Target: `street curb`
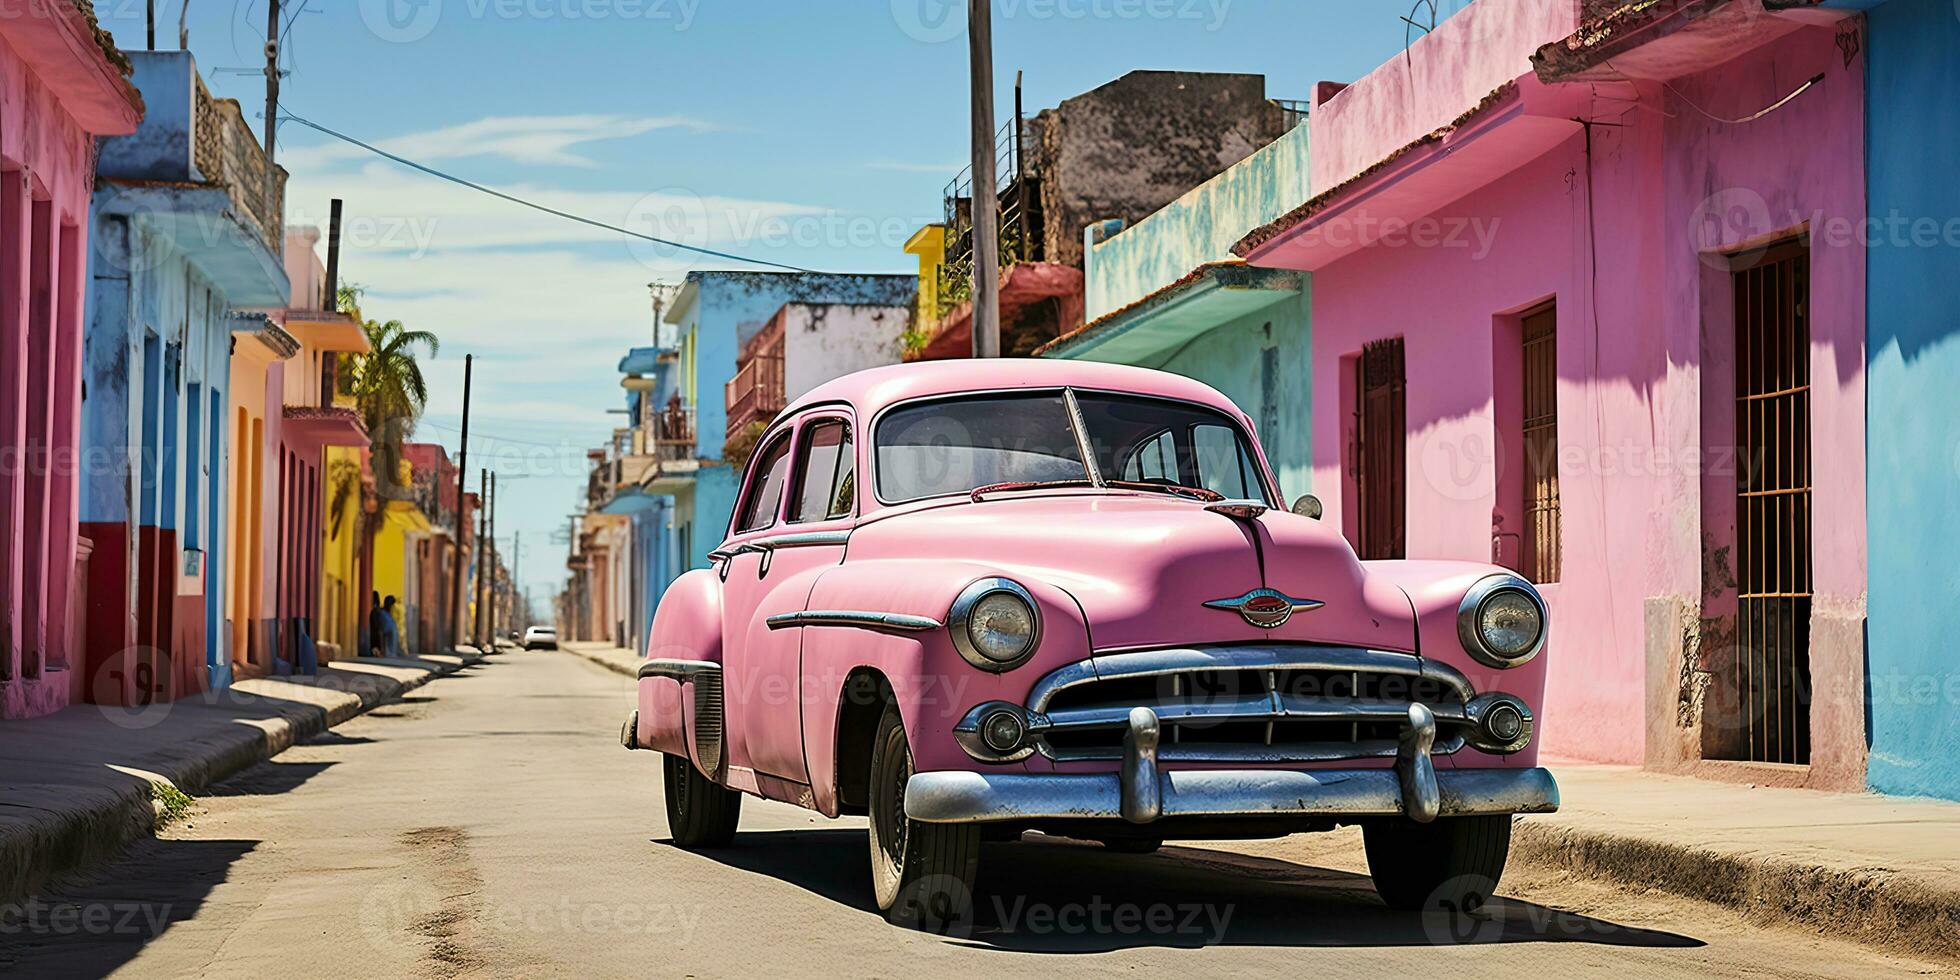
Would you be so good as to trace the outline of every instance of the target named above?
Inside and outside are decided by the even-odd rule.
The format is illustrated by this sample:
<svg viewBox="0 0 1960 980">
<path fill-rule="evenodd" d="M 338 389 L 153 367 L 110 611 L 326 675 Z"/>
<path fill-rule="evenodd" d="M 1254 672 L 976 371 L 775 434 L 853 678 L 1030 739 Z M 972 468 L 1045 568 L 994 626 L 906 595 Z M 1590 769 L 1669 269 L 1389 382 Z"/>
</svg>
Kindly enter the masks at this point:
<svg viewBox="0 0 1960 980">
<path fill-rule="evenodd" d="M 149 784 L 135 783 L 94 804 L 62 811 L 43 810 L 46 818 L 0 837 L 0 905 L 21 900 L 56 878 L 114 858 L 133 841 L 154 835 L 164 815 L 163 797 L 172 790 L 193 796 L 245 769 L 276 756 L 297 743 L 324 732 L 439 678 L 487 661 L 485 656 L 455 649 L 448 655 L 462 658 L 461 664 L 442 663 L 417 677 L 399 680 L 379 676 L 378 683 L 345 692 L 356 699 L 326 706 L 296 702 L 278 716 L 243 726 L 219 739 L 205 739 L 185 745 L 187 754 L 146 772 Z"/>
<path fill-rule="evenodd" d="M 1951 960 L 1960 959 L 1960 889 L 1939 887 L 1921 878 L 1881 868 L 1834 869 L 1770 859 L 1753 859 L 1672 842 L 1587 831 L 1567 826 L 1549 826 L 1526 819 L 1515 822 L 1510 855 L 1523 863 L 1638 887 L 1652 888 L 1733 909 L 1761 924 L 1794 926 L 1892 952 Z"/>
<path fill-rule="evenodd" d="M 560 649 L 565 652 L 624 676 L 637 678 L 636 669 L 620 663 L 589 654 L 583 651 L 572 649 L 561 644 Z"/>
</svg>

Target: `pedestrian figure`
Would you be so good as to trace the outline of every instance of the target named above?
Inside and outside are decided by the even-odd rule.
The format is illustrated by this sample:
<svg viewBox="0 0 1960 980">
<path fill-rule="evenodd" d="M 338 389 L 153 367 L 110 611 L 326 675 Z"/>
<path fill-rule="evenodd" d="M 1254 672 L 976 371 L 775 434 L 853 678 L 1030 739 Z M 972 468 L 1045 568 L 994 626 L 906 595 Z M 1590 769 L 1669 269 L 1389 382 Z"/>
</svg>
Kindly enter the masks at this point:
<svg viewBox="0 0 1960 980">
<path fill-rule="evenodd" d="M 378 658 L 385 656 L 386 645 L 384 619 L 387 615 L 383 612 L 379 590 L 372 592 L 371 604 L 367 617 L 367 641 L 368 649 L 364 655 Z"/>
<path fill-rule="evenodd" d="M 392 658 L 403 658 L 404 654 L 395 612 L 397 600 L 395 596 L 389 594 L 382 605 L 382 618 L 385 637 L 384 656 Z"/>
</svg>

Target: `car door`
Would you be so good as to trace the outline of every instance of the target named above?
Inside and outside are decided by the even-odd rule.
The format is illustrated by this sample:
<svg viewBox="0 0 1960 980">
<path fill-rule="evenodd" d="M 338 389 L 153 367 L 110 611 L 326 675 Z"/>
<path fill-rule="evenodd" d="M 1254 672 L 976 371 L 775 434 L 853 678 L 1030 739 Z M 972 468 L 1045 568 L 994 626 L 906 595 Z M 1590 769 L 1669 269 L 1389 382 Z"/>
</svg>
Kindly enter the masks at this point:
<svg viewBox="0 0 1960 980">
<path fill-rule="evenodd" d="M 845 540 L 855 516 L 856 461 L 849 416 L 835 411 L 818 411 L 798 419 L 784 455 L 757 456 L 758 508 L 778 503 L 777 520 L 764 526 L 756 516 L 744 526 L 745 553 L 731 558 L 724 596 L 724 615 L 730 617 L 725 637 L 738 637 L 739 671 L 753 689 L 747 692 L 748 717 L 744 729 L 747 764 L 757 772 L 808 784 L 802 734 L 801 626 L 768 623 L 771 618 L 803 612 L 818 573 L 842 560 Z"/>
</svg>

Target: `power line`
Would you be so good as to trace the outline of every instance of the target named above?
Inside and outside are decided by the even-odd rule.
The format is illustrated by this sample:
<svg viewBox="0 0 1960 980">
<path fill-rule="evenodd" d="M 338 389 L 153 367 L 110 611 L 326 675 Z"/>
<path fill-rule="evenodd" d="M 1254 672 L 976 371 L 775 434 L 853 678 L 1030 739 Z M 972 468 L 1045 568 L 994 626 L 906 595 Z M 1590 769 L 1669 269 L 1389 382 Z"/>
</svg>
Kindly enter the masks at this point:
<svg viewBox="0 0 1960 980">
<path fill-rule="evenodd" d="M 751 258 L 692 245 L 635 231 L 526 200 L 403 157 L 285 111 L 281 108 L 280 120 L 295 122 L 326 135 L 343 141 L 407 167 L 516 204 L 568 220 L 635 238 L 708 256 L 750 264 L 766 266 L 799 273 L 813 273 L 813 270 L 767 260 Z"/>
</svg>

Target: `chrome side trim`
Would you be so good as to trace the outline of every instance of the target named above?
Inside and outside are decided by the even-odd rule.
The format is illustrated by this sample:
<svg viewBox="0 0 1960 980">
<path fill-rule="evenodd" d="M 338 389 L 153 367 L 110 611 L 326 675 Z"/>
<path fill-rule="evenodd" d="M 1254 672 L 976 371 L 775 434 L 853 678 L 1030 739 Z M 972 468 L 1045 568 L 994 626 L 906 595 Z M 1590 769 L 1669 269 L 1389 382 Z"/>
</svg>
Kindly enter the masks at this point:
<svg viewBox="0 0 1960 980">
<path fill-rule="evenodd" d="M 1212 770 L 1159 772 L 1160 817 L 1257 817 L 1320 816 L 1341 819 L 1408 816 L 1401 779 L 1394 769 L 1336 769 L 1328 770 Z M 932 823 L 967 823 L 1123 819 L 1123 791 L 1118 773 L 1078 774 L 983 773 L 968 771 L 934 771 L 914 774 L 907 783 L 903 802 L 910 818 Z M 1455 770 L 1435 772 L 1437 817 L 1557 812 L 1560 802 L 1556 780 L 1545 768 Z"/>
<path fill-rule="evenodd" d="M 770 551 L 786 548 L 830 546 L 847 544 L 851 533 L 850 529 L 800 532 L 779 535 L 753 540 L 747 544 L 759 551 Z"/>
<path fill-rule="evenodd" d="M 637 670 L 637 676 L 641 679 L 652 677 L 667 677 L 684 682 L 694 680 L 705 674 L 720 675 L 722 668 L 720 664 L 706 661 L 671 659 L 650 659 L 641 663 Z"/>
<path fill-rule="evenodd" d="M 1179 648 L 1104 655 L 1064 666 L 1043 677 L 1030 691 L 1028 707 L 1041 714 L 1058 693 L 1074 686 L 1118 678 L 1158 676 L 1196 670 L 1318 670 L 1384 673 L 1443 683 L 1465 702 L 1477 695 L 1474 686 L 1464 675 L 1445 664 L 1409 654 L 1349 647 L 1273 645 Z"/>
<path fill-rule="evenodd" d="M 905 632 L 922 632 L 941 628 L 942 623 L 929 617 L 898 613 L 856 610 L 808 610 L 772 615 L 765 620 L 767 627 L 772 630 L 803 627 L 848 627 Z"/>
</svg>

